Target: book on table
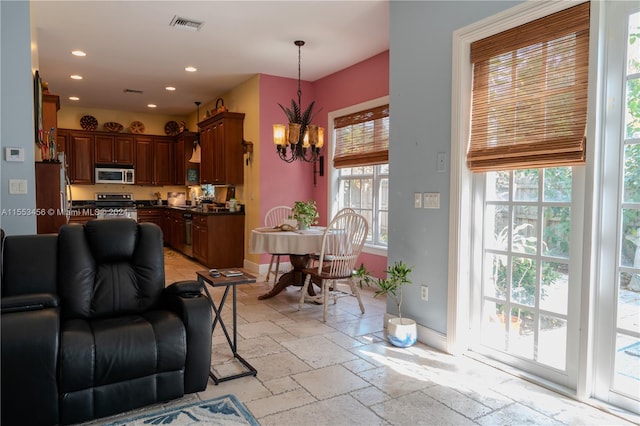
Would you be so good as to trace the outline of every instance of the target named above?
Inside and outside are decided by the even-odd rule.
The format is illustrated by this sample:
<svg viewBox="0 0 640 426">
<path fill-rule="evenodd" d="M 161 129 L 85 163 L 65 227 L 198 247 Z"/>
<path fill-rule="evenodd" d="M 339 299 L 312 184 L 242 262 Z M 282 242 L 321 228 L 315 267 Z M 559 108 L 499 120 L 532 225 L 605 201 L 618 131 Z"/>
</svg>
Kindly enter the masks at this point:
<svg viewBox="0 0 640 426">
<path fill-rule="evenodd" d="M 241 276 L 243 275 L 242 271 L 238 270 L 224 270 L 220 272 L 226 277 L 234 277 Z"/>
</svg>

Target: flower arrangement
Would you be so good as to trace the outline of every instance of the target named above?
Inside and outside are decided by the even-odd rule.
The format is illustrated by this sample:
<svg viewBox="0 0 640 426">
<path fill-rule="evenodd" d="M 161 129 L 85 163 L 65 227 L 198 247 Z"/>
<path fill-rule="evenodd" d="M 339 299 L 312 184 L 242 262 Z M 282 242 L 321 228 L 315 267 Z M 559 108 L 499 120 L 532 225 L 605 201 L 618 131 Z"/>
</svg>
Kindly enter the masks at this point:
<svg viewBox="0 0 640 426">
<path fill-rule="evenodd" d="M 289 218 L 297 221 L 298 223 L 299 229 L 307 229 L 313 224 L 317 224 L 319 215 L 317 210 L 317 206 L 315 200 L 310 200 L 306 202 L 302 201 L 295 201 L 292 211 Z"/>
</svg>

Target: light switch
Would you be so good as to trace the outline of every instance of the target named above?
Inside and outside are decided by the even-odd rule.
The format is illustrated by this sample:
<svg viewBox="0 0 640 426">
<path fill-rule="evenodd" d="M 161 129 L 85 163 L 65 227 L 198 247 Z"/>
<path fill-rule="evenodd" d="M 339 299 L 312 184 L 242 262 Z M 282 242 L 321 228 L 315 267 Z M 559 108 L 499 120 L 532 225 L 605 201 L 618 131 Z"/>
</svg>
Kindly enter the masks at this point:
<svg viewBox="0 0 640 426">
<path fill-rule="evenodd" d="M 424 193 L 423 196 L 423 208 L 428 209 L 439 209 L 440 207 L 440 194 L 438 193 Z"/>
<path fill-rule="evenodd" d="M 422 208 L 422 194 L 420 193 L 414 193 L 414 208 L 418 208 L 416 209 Z"/>
<path fill-rule="evenodd" d="M 9 194 L 27 194 L 27 180 L 23 179 L 9 179 Z"/>
</svg>

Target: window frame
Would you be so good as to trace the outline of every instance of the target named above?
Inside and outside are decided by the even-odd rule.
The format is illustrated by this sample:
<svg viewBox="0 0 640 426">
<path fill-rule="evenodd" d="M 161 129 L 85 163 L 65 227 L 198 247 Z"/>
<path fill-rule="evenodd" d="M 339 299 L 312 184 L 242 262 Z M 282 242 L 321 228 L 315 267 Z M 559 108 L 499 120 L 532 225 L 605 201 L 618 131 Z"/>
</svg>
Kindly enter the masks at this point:
<svg viewBox="0 0 640 426">
<path fill-rule="evenodd" d="M 333 164 L 335 149 L 335 135 L 334 120 L 338 117 L 364 110 L 379 107 L 389 103 L 389 95 L 384 96 L 329 112 L 327 125 L 328 131 L 328 144 L 330 149 L 328 151 L 328 164 Z M 331 167 L 328 175 L 327 202 L 329 218 L 334 216 L 339 210 L 338 193 L 340 187 L 339 182 L 339 170 Z M 372 254 L 382 256 L 387 256 L 387 247 L 373 245 L 369 243 L 365 243 L 363 250 L 364 253 Z M 376 203 L 376 211 L 378 206 Z"/>
</svg>

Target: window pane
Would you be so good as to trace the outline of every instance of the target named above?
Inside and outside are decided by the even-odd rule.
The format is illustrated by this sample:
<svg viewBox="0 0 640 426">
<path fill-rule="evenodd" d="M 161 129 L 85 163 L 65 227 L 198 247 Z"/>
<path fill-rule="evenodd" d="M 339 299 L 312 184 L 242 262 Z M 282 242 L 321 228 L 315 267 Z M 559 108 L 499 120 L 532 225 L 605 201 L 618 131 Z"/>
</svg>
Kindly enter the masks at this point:
<svg viewBox="0 0 640 426">
<path fill-rule="evenodd" d="M 571 227 L 570 224 L 570 207 L 543 207 L 543 240 L 542 251 L 544 255 L 565 258 L 569 258 L 569 240 Z"/>
<path fill-rule="evenodd" d="M 617 328 L 632 333 L 636 333 L 640 328 L 640 273 L 631 273 L 621 272 L 620 277 L 618 296 L 618 309 Z M 640 356 L 640 346 L 638 349 L 638 356 Z"/>
<path fill-rule="evenodd" d="M 625 120 L 626 122 L 626 139 L 639 138 L 640 136 L 640 107 L 638 104 L 640 97 L 640 78 L 632 78 L 627 81 L 627 92 L 626 96 L 627 104 L 627 108 Z"/>
<path fill-rule="evenodd" d="M 542 282 L 540 300 L 540 309 L 558 314 L 566 315 L 568 307 L 568 292 L 569 288 L 568 277 L 568 265 L 563 263 L 547 262 L 542 262 Z"/>
<path fill-rule="evenodd" d="M 545 202 L 571 202 L 572 180 L 572 167 L 561 167 L 559 168 L 548 168 L 544 169 L 544 195 L 543 197 Z"/>
<path fill-rule="evenodd" d="M 513 172 L 514 176 L 514 200 L 519 201 L 538 201 L 538 186 L 539 174 L 538 169 L 524 169 L 522 170 L 516 170 Z"/>
<path fill-rule="evenodd" d="M 489 253 L 485 253 L 485 263 L 484 265 L 485 277 L 483 290 L 486 297 L 496 298 L 502 300 L 506 299 L 508 285 L 507 280 L 507 256 Z"/>
<path fill-rule="evenodd" d="M 565 369 L 566 350 L 567 340 L 567 321 L 563 319 L 545 315 L 541 315 L 540 322 L 540 331 L 538 345 L 538 361 L 542 363 L 556 368 L 561 370 Z"/>
<path fill-rule="evenodd" d="M 622 208 L 622 214 L 623 218 L 622 233 L 623 236 L 621 246 L 621 266 L 633 267 L 640 268 L 640 210 L 630 209 L 626 209 Z"/>
<path fill-rule="evenodd" d="M 512 241 L 512 250 L 515 252 L 522 253 L 535 254 L 537 251 L 537 216 L 538 208 L 534 206 L 520 206 L 516 205 L 514 208 L 514 227 Z"/>
<path fill-rule="evenodd" d="M 624 155 L 624 202 L 640 202 L 640 144 L 629 144 L 625 146 Z M 640 113 L 640 104 L 637 111 Z M 640 100 L 640 90 L 638 94 Z M 640 133 L 640 126 L 638 130 Z"/>
<path fill-rule="evenodd" d="M 512 272 L 511 299 L 517 303 L 524 305 L 533 307 L 535 303 L 535 299 L 537 284 L 537 269 L 535 260 L 530 258 L 522 257 L 512 257 Z"/>
<path fill-rule="evenodd" d="M 486 201 L 505 201 L 509 200 L 509 189 L 510 191 L 509 181 L 510 173 L 506 171 L 497 171 L 493 172 L 488 172 L 486 178 Z"/>
<path fill-rule="evenodd" d="M 509 232 L 509 205 L 499 204 L 497 205 L 487 205 L 485 209 L 485 231 L 487 236 L 485 244 L 487 248 L 498 250 L 508 250 L 509 240 L 508 242 Z"/>
</svg>

